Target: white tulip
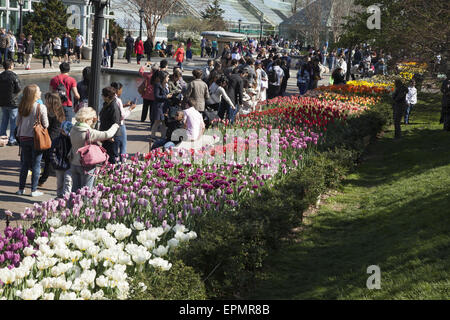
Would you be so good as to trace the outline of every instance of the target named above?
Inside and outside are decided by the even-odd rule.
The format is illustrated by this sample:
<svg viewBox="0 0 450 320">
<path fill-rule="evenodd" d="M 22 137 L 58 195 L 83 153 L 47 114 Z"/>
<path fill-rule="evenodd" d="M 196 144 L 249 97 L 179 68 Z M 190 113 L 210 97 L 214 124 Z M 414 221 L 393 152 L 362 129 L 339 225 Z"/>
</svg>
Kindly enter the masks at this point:
<svg viewBox="0 0 450 320">
<path fill-rule="evenodd" d="M 39 245 L 40 246 L 44 244 L 47 244 L 49 240 L 47 237 L 38 237 L 38 238 L 34 240 L 35 244 Z"/>
<path fill-rule="evenodd" d="M 102 276 L 97 277 L 96 281 L 95 281 L 98 286 L 101 287 L 106 287 L 108 284 L 108 280 L 105 276 L 101 275 Z"/>
<path fill-rule="evenodd" d="M 45 293 L 42 295 L 42 299 L 45 300 L 54 300 L 54 293 Z"/>
<path fill-rule="evenodd" d="M 153 266 L 154 267 L 162 269 L 164 271 L 170 270 L 172 264 L 168 262 L 168 261 L 158 257 L 159 258 L 156 258 L 149 260 L 149 264 Z"/>
<path fill-rule="evenodd" d="M 80 265 L 81 266 L 83 270 L 88 269 L 89 269 L 92 263 L 92 260 L 90 259 L 85 259 L 87 258 L 83 259 L 79 261 Z"/>
<path fill-rule="evenodd" d="M 187 236 L 189 236 L 189 239 L 192 240 L 196 239 L 197 237 L 197 236 L 196 232 L 192 231 L 191 231 L 187 233 Z"/>
<path fill-rule="evenodd" d="M 27 257 L 32 255 L 37 251 L 35 250 L 31 247 L 27 247 L 25 248 L 24 248 L 23 252 L 26 257 L 27 255 Z"/>
<path fill-rule="evenodd" d="M 176 224 L 172 229 L 176 232 L 174 233 L 181 232 L 183 233 L 188 231 L 185 227 L 185 226 L 180 224 Z"/>
<path fill-rule="evenodd" d="M 96 257 L 100 251 L 100 247 L 94 245 L 94 246 L 88 248 L 87 251 L 88 254 L 93 257 Z"/>
<path fill-rule="evenodd" d="M 76 300 L 77 298 L 76 293 L 72 292 L 62 292 L 59 299 L 62 300 Z"/>
<path fill-rule="evenodd" d="M 29 288 L 33 287 L 36 283 L 36 280 L 32 279 L 28 279 L 27 281 L 26 279 L 26 284 L 28 288 Z"/>
<path fill-rule="evenodd" d="M 80 296 L 85 300 L 89 300 L 91 298 L 92 294 L 88 289 L 84 289 L 80 292 Z"/>
<path fill-rule="evenodd" d="M 163 256 L 167 254 L 168 250 L 169 249 L 161 245 L 159 247 L 153 250 L 153 254 L 157 256 Z"/>
<path fill-rule="evenodd" d="M 173 238 L 169 240 L 168 243 L 167 243 L 170 248 L 174 248 L 178 246 L 179 244 L 179 240 L 175 239 L 177 238 Z"/>
<path fill-rule="evenodd" d="M 145 228 L 145 227 L 144 223 L 136 221 L 133 224 L 134 229 L 138 231 L 144 230 Z"/>
<path fill-rule="evenodd" d="M 56 228 L 60 227 L 62 223 L 60 219 L 55 217 L 50 219 L 49 218 L 48 223 L 51 227 Z"/>
</svg>

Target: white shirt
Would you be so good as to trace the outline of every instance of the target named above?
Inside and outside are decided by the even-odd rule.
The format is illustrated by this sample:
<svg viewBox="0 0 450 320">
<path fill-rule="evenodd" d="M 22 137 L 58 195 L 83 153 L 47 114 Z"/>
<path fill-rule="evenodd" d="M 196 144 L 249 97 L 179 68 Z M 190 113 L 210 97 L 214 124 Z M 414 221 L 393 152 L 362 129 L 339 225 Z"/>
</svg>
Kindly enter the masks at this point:
<svg viewBox="0 0 450 320">
<path fill-rule="evenodd" d="M 80 35 L 76 37 L 76 46 L 81 47 L 84 43 L 84 37 L 81 35 Z"/>
<path fill-rule="evenodd" d="M 230 106 L 234 107 L 234 105 L 231 100 L 228 96 L 225 90 L 222 86 L 218 86 L 215 82 L 210 86 L 209 90 L 210 94 L 210 98 L 207 102 L 207 103 L 212 104 L 217 104 L 221 102 L 223 98 Z"/>
<path fill-rule="evenodd" d="M 124 121 L 131 113 L 131 112 L 130 108 L 124 108 L 122 100 L 118 97 L 116 95 L 116 100 L 118 104 L 120 110 L 121 116 L 121 125 L 124 125 Z"/>
<path fill-rule="evenodd" d="M 54 49 L 59 50 L 61 49 L 61 39 L 59 38 L 55 38 L 53 42 L 54 46 Z"/>
<path fill-rule="evenodd" d="M 232 59 L 235 59 L 239 61 L 241 58 L 241 56 L 239 52 L 234 52 L 236 53 L 232 53 Z"/>
<path fill-rule="evenodd" d="M 278 86 L 280 86 L 281 85 L 281 81 L 284 76 L 284 72 L 281 67 L 278 66 L 274 66 L 273 68 L 277 74 L 277 82 L 270 83 L 273 85 Z"/>
<path fill-rule="evenodd" d="M 408 92 L 406 96 L 406 102 L 409 104 L 416 104 L 417 102 L 417 89 L 414 87 L 408 87 Z"/>
<path fill-rule="evenodd" d="M 184 122 L 187 126 L 187 136 L 188 140 L 193 141 L 195 141 L 200 138 L 202 130 L 206 127 L 205 126 L 202 115 L 193 107 L 191 107 L 183 111 L 184 113 Z"/>
</svg>

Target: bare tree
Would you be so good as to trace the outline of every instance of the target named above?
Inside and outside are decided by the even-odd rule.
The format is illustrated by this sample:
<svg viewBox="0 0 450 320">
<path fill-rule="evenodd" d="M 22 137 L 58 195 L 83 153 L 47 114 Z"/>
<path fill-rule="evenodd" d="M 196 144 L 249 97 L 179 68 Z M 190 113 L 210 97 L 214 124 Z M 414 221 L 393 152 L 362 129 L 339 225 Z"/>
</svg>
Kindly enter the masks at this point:
<svg viewBox="0 0 450 320">
<path fill-rule="evenodd" d="M 293 28 L 306 39 L 311 39 L 314 45 L 314 47 L 318 48 L 320 43 L 320 36 L 321 32 L 325 30 L 325 26 L 323 20 L 323 14 L 324 10 L 321 0 L 301 0 L 303 15 L 301 19 L 293 25 Z"/>
<path fill-rule="evenodd" d="M 147 32 L 147 36 L 154 42 L 156 35 L 158 26 L 164 18 L 172 12 L 176 5 L 181 3 L 183 0 L 129 0 L 121 3 L 122 7 L 125 6 L 130 15 L 134 16 L 135 20 L 139 21 L 139 12 L 142 8 L 144 14 L 143 16 L 143 20 L 146 26 Z"/>
<path fill-rule="evenodd" d="M 346 17 L 352 16 L 355 10 L 354 0 L 331 0 L 332 15 L 331 20 L 331 30 L 333 34 L 334 43 L 337 42 L 344 29 L 343 25 L 346 21 Z"/>
</svg>

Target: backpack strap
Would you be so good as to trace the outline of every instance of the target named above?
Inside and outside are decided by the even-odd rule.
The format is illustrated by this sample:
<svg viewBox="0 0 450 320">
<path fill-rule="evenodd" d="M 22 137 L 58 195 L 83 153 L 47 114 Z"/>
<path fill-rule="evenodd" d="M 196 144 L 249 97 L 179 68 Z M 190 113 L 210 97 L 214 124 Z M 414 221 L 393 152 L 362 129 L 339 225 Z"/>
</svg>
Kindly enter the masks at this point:
<svg viewBox="0 0 450 320">
<path fill-rule="evenodd" d="M 85 146 L 92 144 L 90 140 L 90 130 L 87 130 L 85 138 Z"/>
</svg>

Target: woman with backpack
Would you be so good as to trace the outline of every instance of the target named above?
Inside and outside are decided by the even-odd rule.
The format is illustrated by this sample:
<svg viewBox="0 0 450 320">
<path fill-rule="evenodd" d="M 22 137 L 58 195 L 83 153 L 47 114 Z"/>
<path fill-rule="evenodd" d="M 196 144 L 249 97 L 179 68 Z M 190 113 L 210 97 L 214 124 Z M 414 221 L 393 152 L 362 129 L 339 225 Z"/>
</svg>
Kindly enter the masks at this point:
<svg viewBox="0 0 450 320">
<path fill-rule="evenodd" d="M 75 116 L 76 123 L 72 128 L 70 132 L 70 139 L 72 146 L 69 158 L 71 159 L 71 172 L 73 184 L 72 185 L 72 193 L 86 186 L 90 189 L 93 187 L 95 177 L 94 176 L 95 167 L 93 168 L 84 168 L 81 163 L 81 159 L 80 154 L 76 151 L 85 146 L 86 142 L 92 144 L 100 141 L 104 141 L 113 138 L 120 126 L 115 122 L 107 131 L 100 131 L 93 129 L 94 126 L 97 121 L 97 115 L 94 109 L 90 107 L 79 109 Z"/>
<path fill-rule="evenodd" d="M 59 94 L 50 92 L 45 94 L 45 104 L 47 108 L 47 113 L 49 125 L 48 128 L 48 132 L 52 142 L 59 136 L 60 132 L 61 125 L 65 120 L 65 115 L 64 111 Z M 43 152 L 44 168 L 38 183 L 38 186 L 42 186 L 47 180 L 49 176 L 51 168 L 50 167 L 51 162 L 50 159 L 50 149 Z"/>
<path fill-rule="evenodd" d="M 40 171 L 41 169 L 40 165 L 42 157 L 42 151 L 36 150 L 34 144 L 34 125 L 39 116 L 40 118 L 40 122 L 45 129 L 49 126 L 46 106 L 37 102 L 41 96 L 40 88 L 36 84 L 32 84 L 25 87 L 23 91 L 23 96 L 19 104 L 18 115 L 16 122 L 17 126 L 17 132 L 16 136 L 20 142 L 20 149 L 21 163 L 19 183 L 19 189 L 15 194 L 23 196 L 28 172 L 31 168 L 32 173 L 31 194 L 32 197 L 42 196 L 44 194 L 37 190 Z"/>
</svg>

